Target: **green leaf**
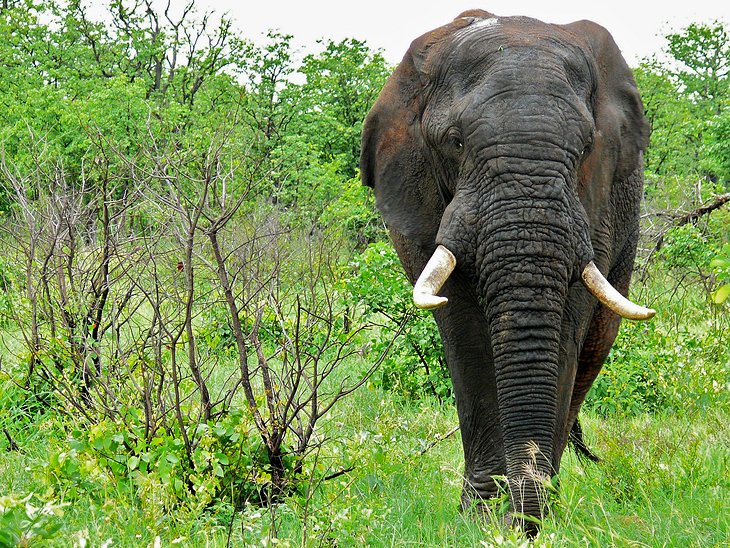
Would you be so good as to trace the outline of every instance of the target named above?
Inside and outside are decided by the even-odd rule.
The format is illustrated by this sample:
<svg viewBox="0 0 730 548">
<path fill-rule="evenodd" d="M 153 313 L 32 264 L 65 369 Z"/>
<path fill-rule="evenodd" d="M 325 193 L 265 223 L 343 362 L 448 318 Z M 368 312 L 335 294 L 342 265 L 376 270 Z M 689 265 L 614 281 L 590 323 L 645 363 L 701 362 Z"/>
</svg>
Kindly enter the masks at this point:
<svg viewBox="0 0 730 548">
<path fill-rule="evenodd" d="M 713 302 L 717 304 L 721 304 L 725 302 L 730 296 L 730 284 L 725 284 L 715 291 L 712 296 Z"/>
</svg>

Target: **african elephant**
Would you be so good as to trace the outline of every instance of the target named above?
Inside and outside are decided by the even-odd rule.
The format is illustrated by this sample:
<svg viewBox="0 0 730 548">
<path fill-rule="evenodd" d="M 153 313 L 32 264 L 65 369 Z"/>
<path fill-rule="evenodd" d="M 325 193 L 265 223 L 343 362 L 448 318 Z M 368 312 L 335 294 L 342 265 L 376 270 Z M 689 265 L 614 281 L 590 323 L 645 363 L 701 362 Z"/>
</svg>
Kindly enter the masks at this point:
<svg viewBox="0 0 730 548">
<path fill-rule="evenodd" d="M 495 476 L 507 477 L 512 507 L 507 519 L 535 532 L 534 522 L 543 515 L 544 481 L 556 475 L 571 432 L 579 435 L 578 412 L 615 339 L 621 318 L 649 319 L 655 312 L 626 300 L 637 242 L 643 181 L 642 162 L 649 135 L 641 100 L 631 73 L 608 31 L 589 21 L 557 26 L 525 17 L 501 17 L 479 10 L 463 12 L 452 22 L 415 39 L 365 120 L 360 168 L 363 183 L 371 187 L 402 264 L 413 284 L 415 305 L 434 310 L 454 388 L 465 461 L 462 508 L 498 494 Z"/>
</svg>

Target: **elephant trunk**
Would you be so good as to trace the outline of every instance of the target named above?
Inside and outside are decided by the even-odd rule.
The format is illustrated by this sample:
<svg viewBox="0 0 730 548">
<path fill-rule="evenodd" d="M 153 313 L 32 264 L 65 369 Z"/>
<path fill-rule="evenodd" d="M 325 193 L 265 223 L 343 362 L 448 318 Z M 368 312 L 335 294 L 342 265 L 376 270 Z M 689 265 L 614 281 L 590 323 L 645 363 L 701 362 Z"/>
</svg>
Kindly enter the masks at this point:
<svg viewBox="0 0 730 548">
<path fill-rule="evenodd" d="M 507 479 L 511 497 L 512 519 L 519 520 L 524 516 L 540 519 L 544 504 L 545 484 L 553 474 L 553 451 L 558 409 L 558 384 L 563 314 L 570 282 L 578 279 L 579 267 L 589 262 L 592 254 L 586 221 L 573 209 L 563 181 L 543 179 L 528 194 L 526 183 L 513 179 L 502 183 L 500 190 L 512 196 L 485 202 L 483 210 L 475 212 L 466 200 L 457 195 L 444 213 L 438 242 L 453 250 L 463 267 L 471 272 L 489 328 L 493 359 L 500 427 L 503 437 Z M 475 231 L 473 239 L 465 245 L 456 235 L 469 225 Z M 528 531 L 534 528 L 534 520 L 521 524 Z"/>
<path fill-rule="evenodd" d="M 509 265 L 504 265 L 499 276 L 505 278 L 502 292 L 488 302 L 487 311 L 492 343 L 500 425 L 503 434 L 507 477 L 513 514 L 540 517 L 542 512 L 544 490 L 543 485 L 553 474 L 553 442 L 556 430 L 560 335 L 563 307 L 567 290 L 567 279 L 560 276 L 542 279 L 540 283 L 529 286 L 519 285 Z"/>
<path fill-rule="evenodd" d="M 533 199 L 525 199 L 525 189 L 514 178 L 502 184 L 501 191 L 509 190 L 512 197 L 485 201 L 482 211 L 475 211 L 467 196 L 455 196 L 444 215 L 437 242 L 453 252 L 464 271 L 471 275 L 489 327 L 493 358 L 500 428 L 502 432 L 507 480 L 510 491 L 513 520 L 523 516 L 542 517 L 544 484 L 553 474 L 553 448 L 556 429 L 561 323 L 569 285 L 580 265 L 589 262 L 586 223 L 576 222 L 567 197 L 555 181 L 544 181 L 532 193 Z M 439 288 L 443 280 L 434 280 L 426 273 L 427 283 L 416 282 L 416 288 Z M 471 227 L 472 236 L 463 238 L 465 227 Z M 531 523 L 523 523 L 525 529 L 530 530 Z M 539 202 L 534 199 L 535 194 L 541 194 Z"/>
<path fill-rule="evenodd" d="M 472 278 L 489 327 L 501 432 L 503 437 L 507 479 L 511 496 L 513 520 L 521 515 L 541 518 L 545 492 L 544 485 L 553 474 L 553 449 L 558 421 L 558 382 L 560 374 L 561 331 L 569 284 L 580 279 L 602 303 L 624 317 L 645 320 L 655 312 L 631 303 L 611 287 L 592 262 L 593 255 L 587 220 L 577 197 L 562 178 L 511 177 L 499 180 L 499 194 L 487 192 L 481 207 L 475 208 L 469 195 L 457 193 L 444 212 L 437 240 L 438 248 L 414 286 L 414 302 L 422 308 L 434 308 L 446 304 L 447 300 L 436 295 L 458 263 L 462 273 Z M 536 530 L 535 521 L 521 524 L 527 531 Z"/>
<path fill-rule="evenodd" d="M 533 227 L 519 220 L 519 243 L 511 246 L 502 232 L 513 234 L 515 218 L 529 219 L 529 212 L 524 211 L 502 216 L 498 226 L 485 233 L 484 257 L 478 267 L 480 272 L 479 289 L 490 328 L 501 430 L 503 435 L 507 477 L 511 498 L 514 519 L 522 515 L 541 518 L 545 491 L 542 485 L 553 476 L 553 447 L 556 428 L 561 329 L 564 308 L 576 258 L 575 243 L 567 216 L 554 205 L 555 219 L 562 219 L 547 231 L 539 222 Z M 529 530 L 532 524 L 524 522 L 523 527 Z"/>
</svg>

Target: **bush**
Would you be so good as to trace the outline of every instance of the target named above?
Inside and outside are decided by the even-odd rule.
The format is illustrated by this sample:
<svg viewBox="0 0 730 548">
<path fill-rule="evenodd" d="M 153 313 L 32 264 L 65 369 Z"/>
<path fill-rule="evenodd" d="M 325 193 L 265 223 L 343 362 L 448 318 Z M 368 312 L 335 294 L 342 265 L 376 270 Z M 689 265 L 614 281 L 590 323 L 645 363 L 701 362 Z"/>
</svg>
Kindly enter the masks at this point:
<svg viewBox="0 0 730 548">
<path fill-rule="evenodd" d="M 720 331 L 709 330 L 701 333 L 695 333 L 686 329 L 679 332 L 664 332 L 661 324 L 657 322 L 624 322 L 613 348 L 602 370 L 586 399 L 586 408 L 604 416 L 612 414 L 631 416 L 643 413 L 678 412 L 707 406 L 725 397 L 730 386 L 730 370 L 727 365 L 730 357 L 726 342 Z"/>
<path fill-rule="evenodd" d="M 32 493 L 20 498 L 12 496 L 0 496 L 0 546 L 4 547 L 37 545 L 43 540 L 53 539 L 57 537 L 62 526 L 63 508 L 66 504 L 59 504 L 53 501 L 40 501 L 40 506 L 36 505 L 36 496 Z"/>
<path fill-rule="evenodd" d="M 13 266 L 4 257 L 0 256 L 0 327 L 8 327 L 11 321 L 13 314 L 11 297 L 15 289 L 17 274 Z"/>
<path fill-rule="evenodd" d="M 199 512 L 223 501 L 240 508 L 246 504 L 263 504 L 271 478 L 271 468 L 266 449 L 256 428 L 243 411 L 236 410 L 219 419 L 199 424 L 194 432 L 193 453 L 188 457 L 182 435 L 176 428 L 161 432 L 148 440 L 145 436 L 145 423 L 136 409 L 129 409 L 124 419 L 124 424 L 107 421 L 88 427 L 79 426 L 71 434 L 67 444 L 51 454 L 44 468 L 45 481 L 53 488 L 62 490 L 68 498 L 102 497 L 110 491 L 130 491 L 136 493 L 153 521 L 160 517 L 156 513 L 167 511 L 182 505 L 192 511 Z M 291 469 L 293 463 L 285 460 Z"/>
<path fill-rule="evenodd" d="M 444 360 L 441 339 L 436 325 L 431 313 L 417 310 L 412 303 L 412 288 L 405 275 L 395 252 L 390 244 L 379 242 L 370 245 L 351 262 L 353 274 L 346 281 L 347 288 L 353 297 L 353 306 L 364 306 L 366 315 L 375 321 L 381 321 L 380 331 L 372 338 L 373 347 L 380 351 L 390 344 L 393 330 L 406 321 L 402 335 L 394 343 L 374 381 L 377 386 L 408 399 L 417 399 L 427 395 L 433 396 L 442 401 L 451 399 L 453 394 L 448 370 Z"/>
<path fill-rule="evenodd" d="M 712 295 L 713 303 L 720 305 L 724 304 L 730 296 L 730 245 L 726 245 L 721 254 L 711 261 L 710 267 L 713 268 L 719 285 Z"/>
</svg>

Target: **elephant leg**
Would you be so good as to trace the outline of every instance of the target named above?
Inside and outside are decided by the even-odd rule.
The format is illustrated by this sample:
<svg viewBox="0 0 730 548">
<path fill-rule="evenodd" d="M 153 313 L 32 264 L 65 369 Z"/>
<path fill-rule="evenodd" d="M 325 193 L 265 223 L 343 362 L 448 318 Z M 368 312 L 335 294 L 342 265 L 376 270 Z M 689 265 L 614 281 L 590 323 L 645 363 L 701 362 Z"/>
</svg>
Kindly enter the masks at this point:
<svg viewBox="0 0 730 548">
<path fill-rule="evenodd" d="M 568 417 L 567 428 L 562 440 L 563 448 L 568 440 L 570 431 L 574 429 L 578 419 L 579 410 L 589 390 L 599 373 L 605 361 L 609 354 L 619 329 L 621 318 L 603 306 L 598 305 L 594 313 L 578 361 L 578 368 L 575 379 Z M 622 294 L 627 295 L 630 282 L 633 263 L 635 254 L 632 247 L 627 247 L 606 279 Z"/>
<path fill-rule="evenodd" d="M 497 402 L 495 377 L 487 322 L 474 296 L 466 290 L 456 275 L 443 289 L 442 293 L 449 298 L 449 304 L 435 313 L 442 339 L 454 389 L 465 460 L 464 483 L 460 505 L 465 509 L 497 495 L 500 489 L 493 477 L 506 475 L 506 465 Z"/>
<path fill-rule="evenodd" d="M 500 490 L 493 476 L 506 476 L 506 463 L 497 402 L 495 377 L 488 324 L 470 283 L 456 270 L 439 293 L 450 299 L 447 305 L 434 311 L 452 381 L 456 402 L 465 461 L 464 484 L 461 500 L 462 508 L 468 508 L 475 502 L 496 496 Z M 412 283 L 417 279 L 434 250 L 425 250 L 412 244 L 399 232 L 391 228 L 390 235 L 405 271 Z"/>
<path fill-rule="evenodd" d="M 595 313 L 580 356 L 565 430 L 559 444 L 564 449 L 567 444 L 570 433 L 575 427 L 577 421 L 580 408 L 590 388 L 600 371 L 603 364 L 609 353 L 620 323 L 620 317 L 604 307 L 600 307 Z"/>
</svg>

